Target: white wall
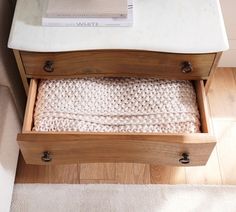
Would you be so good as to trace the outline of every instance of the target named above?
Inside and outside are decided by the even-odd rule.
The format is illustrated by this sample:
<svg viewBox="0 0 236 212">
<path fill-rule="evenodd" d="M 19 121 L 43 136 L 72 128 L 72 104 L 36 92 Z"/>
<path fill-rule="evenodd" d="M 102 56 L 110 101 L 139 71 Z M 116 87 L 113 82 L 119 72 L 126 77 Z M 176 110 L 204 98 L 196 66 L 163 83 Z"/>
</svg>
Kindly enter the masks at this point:
<svg viewBox="0 0 236 212">
<path fill-rule="evenodd" d="M 224 67 L 236 67 L 236 0 L 220 0 L 221 5 L 225 23 L 228 37 L 229 41 L 230 50 L 224 52 L 220 61 L 219 66 Z"/>
<path fill-rule="evenodd" d="M 15 60 L 12 50 L 8 49 L 7 46 L 8 38 L 10 30 L 13 15 L 14 11 L 14 4 L 13 0 L 0 0 L 0 85 L 6 86 L 10 88 L 10 91 L 14 99 L 19 114 L 22 120 L 23 117 L 26 97 L 22 84 Z"/>
<path fill-rule="evenodd" d="M 7 48 L 7 44 L 11 23 L 12 18 L 14 10 L 14 0 L 0 0 L 0 212 L 7 212 L 10 210 L 10 206 L 11 202 L 15 176 L 18 157 L 19 150 L 18 145 L 16 139 L 17 134 L 21 129 L 21 124 L 25 102 L 25 94 L 18 71 L 13 54 L 11 50 Z M 18 118 L 21 117 L 21 120 Z"/>
<path fill-rule="evenodd" d="M 18 158 L 19 148 L 16 139 L 17 133 L 21 130 L 21 125 L 12 96 L 11 96 L 9 88 L 4 86 L 0 86 L 0 145 L 0 212 L 9 212 L 10 208 L 15 177 L 17 162 Z"/>
</svg>

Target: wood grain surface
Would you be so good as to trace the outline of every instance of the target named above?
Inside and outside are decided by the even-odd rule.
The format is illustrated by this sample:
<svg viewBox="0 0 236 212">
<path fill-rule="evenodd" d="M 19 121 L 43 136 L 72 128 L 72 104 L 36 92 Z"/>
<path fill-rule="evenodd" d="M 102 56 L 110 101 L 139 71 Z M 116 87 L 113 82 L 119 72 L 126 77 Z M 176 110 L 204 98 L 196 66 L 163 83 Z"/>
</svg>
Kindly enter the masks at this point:
<svg viewBox="0 0 236 212">
<path fill-rule="evenodd" d="M 145 164 L 129 163 L 111 163 L 107 166 L 109 167 L 113 166 L 113 168 L 106 169 L 100 167 L 95 169 L 93 163 L 84 165 L 79 163 L 74 165 L 79 168 L 68 169 L 71 165 L 46 166 L 32 165 L 27 165 L 21 155 L 21 158 L 20 156 L 17 170 L 16 183 L 48 183 L 50 178 L 51 182 L 55 181 L 59 183 L 71 183 L 75 182 L 75 178 L 69 181 L 67 176 L 68 172 L 72 176 L 76 176 L 80 179 L 80 173 L 86 167 L 86 176 L 84 173 L 80 182 L 77 179 L 77 183 L 137 183 L 157 183 L 180 184 L 190 183 L 205 184 L 236 184 L 236 176 L 234 173 L 236 157 L 234 150 L 235 150 L 235 142 L 236 132 L 235 128 L 236 124 L 235 102 L 236 96 L 236 69 L 223 68 L 217 70 L 212 80 L 212 85 L 208 94 L 210 109 L 212 116 L 214 133 L 216 134 L 218 142 L 206 166 L 198 167 L 175 167 Z M 112 175 L 114 179 L 106 179 L 108 174 L 100 174 L 103 172 L 111 171 L 113 174 L 115 169 L 116 174 Z M 61 173 L 47 171 L 52 167 L 56 167 Z M 90 173 L 94 177 L 91 180 Z M 99 177 L 104 179 L 94 179 Z"/>
<path fill-rule="evenodd" d="M 198 104 L 201 116 L 203 133 L 189 134 L 175 134 L 153 133 L 90 133 L 68 132 L 39 132 L 31 131 L 33 119 L 34 103 L 36 99 L 37 85 L 37 80 L 32 78 L 30 85 L 29 95 L 26 109 L 23 132 L 18 135 L 17 139 L 25 160 L 29 164 L 47 165 L 50 164 L 65 164 L 81 162 L 115 162 L 144 163 L 181 166 L 182 165 L 179 161 L 183 153 L 189 153 L 191 162 L 185 165 L 192 166 L 205 165 L 215 145 L 215 139 L 213 135 L 208 132 L 209 114 L 205 114 L 208 106 L 202 81 L 195 81 Z M 50 163 L 46 163 L 40 159 L 45 151 L 49 151 L 53 159 Z"/>
<path fill-rule="evenodd" d="M 172 79 L 186 79 L 193 80 L 206 79 L 209 75 L 211 69 L 215 58 L 216 53 L 206 54 L 184 54 L 164 53 L 148 51 L 122 50 L 95 50 L 93 51 L 78 51 L 72 52 L 50 53 L 40 53 L 26 52 L 22 51 L 21 55 L 27 77 L 43 78 L 88 77 L 154 77 Z M 190 62 L 193 69 L 190 73 L 182 73 L 182 66 L 185 61 Z M 53 72 L 46 72 L 44 69 L 45 62 L 50 60 L 53 64 Z"/>
<path fill-rule="evenodd" d="M 50 183 L 74 183 L 77 178 L 77 183 L 157 183 L 180 184 L 190 183 L 205 184 L 236 184 L 236 176 L 234 173 L 236 157 L 235 150 L 236 115 L 235 111 L 236 87 L 236 69 L 223 68 L 217 70 L 212 80 L 212 85 L 209 90 L 208 96 L 210 108 L 210 113 L 212 114 L 213 124 L 213 129 L 218 141 L 216 147 L 210 157 L 206 166 L 196 167 L 176 167 L 131 163 L 102 163 L 98 168 L 94 168 L 93 162 L 90 164 L 78 163 L 74 165 L 54 165 L 48 166 L 30 165 L 26 164 L 21 155 L 19 159 L 16 178 L 16 183 L 49 183 L 49 177 L 51 179 Z M 48 171 L 53 167 L 57 167 L 60 173 L 57 171 Z M 74 177 L 68 178 L 67 175 L 68 171 Z M 71 168 L 71 166 L 74 166 L 78 168 Z M 81 176 L 82 180 L 78 180 Z M 105 172 L 104 175 L 100 172 Z M 111 172 L 110 175 L 106 172 Z M 114 177 L 112 180 L 110 176 Z"/>
</svg>

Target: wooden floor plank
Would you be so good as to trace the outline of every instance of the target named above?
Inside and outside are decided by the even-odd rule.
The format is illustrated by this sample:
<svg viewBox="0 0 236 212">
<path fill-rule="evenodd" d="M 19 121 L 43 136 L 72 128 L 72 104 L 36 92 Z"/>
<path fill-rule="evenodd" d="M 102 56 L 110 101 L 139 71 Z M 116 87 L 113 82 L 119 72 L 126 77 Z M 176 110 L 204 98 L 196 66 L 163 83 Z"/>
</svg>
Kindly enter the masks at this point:
<svg viewBox="0 0 236 212">
<path fill-rule="evenodd" d="M 208 95 L 208 97 L 210 104 L 211 113 L 212 117 L 216 118 L 231 119 L 235 119 L 236 117 L 236 92 L 235 73 L 235 69 L 226 68 L 222 68 L 217 70 L 215 75 L 210 89 Z"/>
<path fill-rule="evenodd" d="M 219 156 L 220 170 L 221 168 L 222 178 L 223 184 L 231 184 L 235 185 L 236 183 L 236 174 L 235 170 L 236 164 L 236 141 L 235 143 L 236 135 L 236 121 L 224 120 L 214 120 L 214 126 L 216 135 L 219 141 L 217 144 L 217 148 Z"/>
<path fill-rule="evenodd" d="M 236 68 L 231 68 L 232 73 L 233 72 L 235 82 L 236 84 Z"/>
<path fill-rule="evenodd" d="M 80 180 L 115 180 L 116 176 L 116 167 L 115 163 L 83 163 L 85 164 L 80 164 Z"/>
<path fill-rule="evenodd" d="M 150 166 L 147 164 L 126 163 L 117 163 L 116 166 L 116 179 L 117 183 L 124 184 L 149 184 L 150 182 Z"/>
<path fill-rule="evenodd" d="M 97 179 L 88 180 L 84 179 L 86 180 L 81 179 L 80 182 L 80 184 L 117 184 L 117 181 L 115 180 L 95 180 Z"/>
<path fill-rule="evenodd" d="M 223 184 L 236 184 L 236 175 L 233 173 L 234 167 L 236 164 L 236 156 L 235 154 L 236 146 L 234 141 L 236 137 L 236 101 L 236 69 L 230 68 L 222 68 L 218 69 L 213 82 L 212 89 L 208 96 L 210 104 L 210 109 L 212 114 L 212 118 L 214 133 L 217 138 L 217 151 L 220 170 L 221 175 Z"/>
<path fill-rule="evenodd" d="M 171 167 L 167 166 L 150 165 L 150 180 L 152 184 L 169 184 L 170 182 L 171 169 L 172 169 Z"/>
<path fill-rule="evenodd" d="M 173 167 L 171 168 L 170 179 L 170 184 L 185 184 L 186 182 L 186 172 L 185 167 Z"/>
<path fill-rule="evenodd" d="M 30 165 L 26 164 L 21 153 L 19 155 L 17 170 L 15 179 L 15 183 L 49 183 L 49 168 L 50 167 L 46 166 Z"/>
<path fill-rule="evenodd" d="M 49 166 L 49 183 L 59 183 L 74 184 L 78 184 L 79 182 L 79 174 L 78 165 L 76 164 L 72 164 L 70 165 L 61 165 Z"/>
<path fill-rule="evenodd" d="M 215 147 L 210 157 L 206 166 L 192 167 L 186 167 L 186 183 L 189 184 L 222 184 L 222 180 L 221 176 L 220 169 L 217 152 Z"/>
<path fill-rule="evenodd" d="M 49 166 L 45 166 L 31 165 L 25 164 L 25 162 L 21 154 L 19 154 L 18 168 L 15 181 L 17 183 L 65 183 L 70 184 L 75 183 L 79 183 L 78 168 L 76 164 L 74 165 L 65 165 Z"/>
</svg>

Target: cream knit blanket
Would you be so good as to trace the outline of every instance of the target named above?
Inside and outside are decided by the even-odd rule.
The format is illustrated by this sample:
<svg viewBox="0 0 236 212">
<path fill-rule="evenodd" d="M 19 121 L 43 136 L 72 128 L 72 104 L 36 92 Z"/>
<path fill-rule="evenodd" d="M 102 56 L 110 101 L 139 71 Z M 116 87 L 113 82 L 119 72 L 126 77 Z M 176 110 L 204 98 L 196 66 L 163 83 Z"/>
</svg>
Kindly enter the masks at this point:
<svg viewBox="0 0 236 212">
<path fill-rule="evenodd" d="M 149 132 L 172 133 L 190 133 L 199 132 L 199 114 L 196 102 L 196 95 L 191 81 L 162 80 L 149 78 L 150 79 L 128 78 L 84 78 L 82 79 L 42 80 L 39 84 L 38 93 L 34 116 L 34 130 L 39 131 L 69 131 L 92 132 Z"/>
</svg>

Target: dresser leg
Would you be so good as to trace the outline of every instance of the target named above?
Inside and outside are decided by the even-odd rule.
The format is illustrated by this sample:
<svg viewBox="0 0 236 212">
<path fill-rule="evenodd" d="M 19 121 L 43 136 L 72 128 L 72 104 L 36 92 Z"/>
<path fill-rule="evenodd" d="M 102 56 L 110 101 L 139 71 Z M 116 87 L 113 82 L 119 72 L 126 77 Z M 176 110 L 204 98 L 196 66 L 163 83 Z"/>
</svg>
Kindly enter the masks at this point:
<svg viewBox="0 0 236 212">
<path fill-rule="evenodd" d="M 16 61 L 20 74 L 23 84 L 26 94 L 28 97 L 28 92 L 29 86 L 26 75 L 25 76 L 25 71 L 22 61 L 21 56 L 19 50 L 17 50 L 13 49 L 13 51 Z"/>
</svg>

